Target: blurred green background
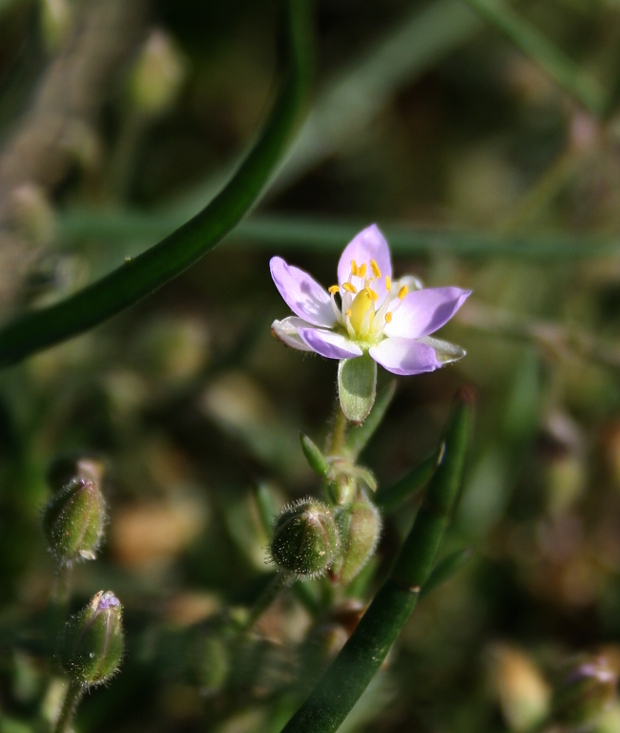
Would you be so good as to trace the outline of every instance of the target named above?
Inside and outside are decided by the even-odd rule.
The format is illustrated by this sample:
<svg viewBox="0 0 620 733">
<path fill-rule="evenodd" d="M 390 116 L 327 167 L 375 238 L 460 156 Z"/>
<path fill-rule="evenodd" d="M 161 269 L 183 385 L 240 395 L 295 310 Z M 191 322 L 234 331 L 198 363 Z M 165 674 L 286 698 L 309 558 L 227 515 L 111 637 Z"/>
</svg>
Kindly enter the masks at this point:
<svg viewBox="0 0 620 733">
<path fill-rule="evenodd" d="M 330 286 L 341 249 L 359 229 L 376 221 L 392 244 L 395 274 L 416 273 L 428 286 L 457 285 L 475 293 L 443 333 L 469 351 L 464 361 L 435 373 L 398 380 L 397 397 L 363 459 L 386 487 L 435 449 L 456 388 L 467 382 L 478 388 L 478 417 L 467 478 L 447 549 L 470 545 L 476 549 L 468 565 L 420 604 L 385 668 L 348 724 L 350 731 L 527 731 L 547 705 L 555 671 L 572 654 L 601 654 L 620 672 L 620 116 L 620 4 L 615 0 L 544 0 L 492 3 L 457 0 L 323 0 L 316 2 L 316 84 L 306 123 L 258 209 L 216 250 L 157 293 L 93 331 L 0 372 L 0 732 L 27 733 L 55 702 L 39 631 L 53 584 L 54 567 L 39 528 L 48 466 L 60 453 L 80 451 L 106 462 L 110 520 L 101 559 L 75 568 L 75 609 L 101 588 L 112 588 L 125 605 L 129 645 L 120 677 L 86 698 L 76 722 L 77 731 L 279 731 L 306 676 L 299 652 L 306 634 L 319 624 L 287 593 L 263 620 L 245 659 L 215 684 L 203 667 L 218 670 L 217 644 L 194 645 L 187 629 L 205 629 L 223 606 L 247 604 L 270 572 L 253 489 L 267 482 L 281 503 L 319 490 L 296 439 L 300 428 L 321 443 L 333 405 L 336 364 L 286 349 L 270 336 L 270 323 L 288 313 L 269 277 L 268 259 L 277 253 Z M 159 240 L 197 211 L 216 192 L 258 130 L 275 96 L 279 47 L 280 2 L 185 0 L 0 0 L 0 303 L 4 318 L 63 298 Z M 384 573 L 415 513 L 415 501 L 387 520 L 375 567 Z M 596 726 L 602 733 L 620 731 L 620 702 L 615 702 Z M 349 593 L 366 603 L 377 585 Z"/>
</svg>

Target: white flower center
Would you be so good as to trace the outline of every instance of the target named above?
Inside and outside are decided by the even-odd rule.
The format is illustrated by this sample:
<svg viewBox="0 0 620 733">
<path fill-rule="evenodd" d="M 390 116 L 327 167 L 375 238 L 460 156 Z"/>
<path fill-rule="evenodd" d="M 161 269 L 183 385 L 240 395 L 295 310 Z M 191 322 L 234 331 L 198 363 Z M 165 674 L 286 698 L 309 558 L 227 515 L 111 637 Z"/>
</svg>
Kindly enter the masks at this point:
<svg viewBox="0 0 620 733">
<path fill-rule="evenodd" d="M 408 285 L 393 288 L 390 276 L 383 277 L 376 261 L 371 259 L 369 265 L 365 263 L 359 266 L 352 260 L 349 278 L 342 286 L 334 285 L 329 288 L 333 309 L 339 324 L 344 328 L 351 339 L 368 343 L 375 343 L 381 339 L 386 325 L 392 320 L 392 316 L 404 299 L 408 292 Z M 378 304 L 379 294 L 372 284 L 384 280 L 386 294 L 382 303 Z M 336 303 L 335 294 L 340 294 L 340 306 Z M 357 287 L 353 282 L 354 277 Z"/>
</svg>

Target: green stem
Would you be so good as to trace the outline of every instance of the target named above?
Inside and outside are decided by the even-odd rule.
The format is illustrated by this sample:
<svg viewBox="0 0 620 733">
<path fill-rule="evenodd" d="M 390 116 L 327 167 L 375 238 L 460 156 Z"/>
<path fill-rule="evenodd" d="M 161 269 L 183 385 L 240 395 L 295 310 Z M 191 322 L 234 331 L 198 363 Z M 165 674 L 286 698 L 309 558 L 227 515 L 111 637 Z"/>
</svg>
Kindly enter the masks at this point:
<svg viewBox="0 0 620 733">
<path fill-rule="evenodd" d="M 456 499 L 461 482 L 472 414 L 472 398 L 469 391 L 462 390 L 446 435 L 446 453 L 429 487 L 428 493 L 396 562 L 391 575 L 381 588 L 354 632 L 332 664 L 307 699 L 285 727 L 282 733 L 332 733 L 337 730 L 379 669 L 418 600 L 421 588 L 430 576 L 447 523 L 449 512 Z"/>
<path fill-rule="evenodd" d="M 333 427 L 328 439 L 328 446 L 326 451 L 326 455 L 331 456 L 338 456 L 342 454 L 348 425 L 348 421 L 341 408 L 338 398 L 336 398 L 335 405 L 335 412 L 333 420 Z"/>
<path fill-rule="evenodd" d="M 255 204 L 283 156 L 300 116 L 309 85 L 311 58 L 307 36 L 310 23 L 307 0 L 289 0 L 288 47 L 289 62 L 288 77 L 272 113 L 256 143 L 226 187 L 197 215 L 158 244 L 98 281 L 59 303 L 18 317 L 0 330 L 0 365 L 15 363 L 36 352 L 92 328 L 137 302 L 181 273 L 222 240 Z"/>
<path fill-rule="evenodd" d="M 467 0 L 467 2 L 501 30 L 516 45 L 544 69 L 559 85 L 563 87 L 596 116 L 604 115 L 609 100 L 599 83 L 551 43 L 546 36 L 520 16 L 502 0 Z"/>
<path fill-rule="evenodd" d="M 274 602 L 282 590 L 290 585 L 289 579 L 284 573 L 278 572 L 274 576 L 259 596 L 249 611 L 249 614 L 242 625 L 241 631 L 246 632 L 250 630 L 259 619 Z"/>
<path fill-rule="evenodd" d="M 84 692 L 84 688 L 79 684 L 75 682 L 71 682 L 67 690 L 60 714 L 55 726 L 53 733 L 67 733 L 72 719 L 74 715 L 78 704 Z"/>
</svg>

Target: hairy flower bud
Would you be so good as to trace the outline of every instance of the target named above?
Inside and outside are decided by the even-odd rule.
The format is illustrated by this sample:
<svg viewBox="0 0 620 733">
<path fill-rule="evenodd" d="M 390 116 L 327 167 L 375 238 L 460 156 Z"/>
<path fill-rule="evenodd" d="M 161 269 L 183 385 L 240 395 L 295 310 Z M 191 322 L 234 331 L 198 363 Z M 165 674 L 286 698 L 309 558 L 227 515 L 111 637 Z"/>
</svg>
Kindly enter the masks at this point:
<svg viewBox="0 0 620 733">
<path fill-rule="evenodd" d="M 350 508 L 341 512 L 338 518 L 342 547 L 341 558 L 335 569 L 334 574 L 339 581 L 345 585 L 351 582 L 363 568 L 374 553 L 380 536 L 382 525 L 381 516 L 377 508 L 363 495 L 352 504 Z"/>
<path fill-rule="evenodd" d="M 331 566 L 335 559 L 339 548 L 339 537 L 336 525 L 330 509 L 323 503 L 313 498 L 309 497 L 286 506 L 276 520 L 274 527 L 270 550 L 272 559 L 280 569 L 303 578 L 314 578 L 322 576 Z"/>
<path fill-rule="evenodd" d="M 122 624 L 122 608 L 120 602 L 111 591 L 101 591 L 96 594 L 88 605 L 66 623 L 61 637 L 59 653 L 59 661 L 62 668 L 72 681 L 84 687 L 94 686 L 103 683 L 116 673 L 120 665 L 124 644 L 124 636 Z"/>
<path fill-rule="evenodd" d="M 58 488 L 59 482 L 55 479 L 51 482 L 57 489 L 45 507 L 43 518 L 43 527 L 50 549 L 61 564 L 69 564 L 80 559 L 93 559 L 102 541 L 106 520 L 106 504 L 99 486 L 98 475 L 93 464 L 82 465 L 82 471 L 69 480 L 62 488 Z"/>
<path fill-rule="evenodd" d="M 595 722 L 612 701 L 616 693 L 617 675 L 611 668 L 604 657 L 589 657 L 576 660 L 566 671 L 554 695 L 552 706 L 554 719 L 559 723 L 570 726 L 582 727 L 587 726 Z"/>
</svg>

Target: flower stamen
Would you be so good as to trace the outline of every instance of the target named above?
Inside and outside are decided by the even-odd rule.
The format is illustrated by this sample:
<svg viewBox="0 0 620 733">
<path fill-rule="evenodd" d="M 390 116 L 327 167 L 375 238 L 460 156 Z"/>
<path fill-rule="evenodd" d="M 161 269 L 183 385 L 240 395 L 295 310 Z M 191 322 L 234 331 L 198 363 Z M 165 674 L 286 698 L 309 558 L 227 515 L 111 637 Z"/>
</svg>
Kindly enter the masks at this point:
<svg viewBox="0 0 620 733">
<path fill-rule="evenodd" d="M 392 321 L 392 314 L 391 312 L 387 312 L 385 315 L 385 323 L 388 324 Z"/>
<path fill-rule="evenodd" d="M 355 261 L 356 260 L 351 260 L 351 274 L 354 276 L 359 276 L 359 269 Z"/>
<path fill-rule="evenodd" d="M 406 296 L 408 294 L 409 290 L 407 285 L 403 285 L 400 289 L 398 293 L 398 299 L 403 300 Z"/>
<path fill-rule="evenodd" d="M 377 263 L 374 259 L 371 259 L 370 263 L 371 269 L 375 277 L 375 278 L 380 279 L 381 277 L 381 272 L 379 267 Z"/>
<path fill-rule="evenodd" d="M 392 282 L 390 277 L 386 275 L 385 277 L 385 281 L 386 291 L 390 292 L 392 287 Z"/>
<path fill-rule="evenodd" d="M 344 283 L 343 282 L 342 288 L 346 291 L 353 294 L 357 294 L 357 290 L 354 285 L 348 282 Z"/>
<path fill-rule="evenodd" d="M 361 265 L 360 265 L 357 273 L 358 277 L 364 278 L 366 274 L 367 266 L 365 263 Z"/>
<path fill-rule="evenodd" d="M 337 285 L 333 285 L 328 288 L 328 292 L 333 295 L 333 294 L 340 293 L 340 287 Z"/>
</svg>

